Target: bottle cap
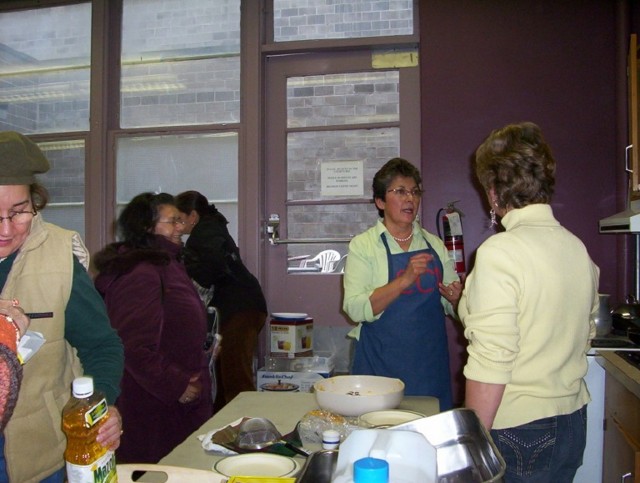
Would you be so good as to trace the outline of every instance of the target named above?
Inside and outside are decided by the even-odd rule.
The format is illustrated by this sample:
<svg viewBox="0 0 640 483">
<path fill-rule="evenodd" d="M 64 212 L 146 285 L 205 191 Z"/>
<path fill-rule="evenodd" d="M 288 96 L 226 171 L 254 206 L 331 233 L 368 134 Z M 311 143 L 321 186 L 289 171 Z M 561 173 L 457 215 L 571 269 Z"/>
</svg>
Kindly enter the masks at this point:
<svg viewBox="0 0 640 483">
<path fill-rule="evenodd" d="M 323 431 L 322 436 L 322 443 L 323 449 L 335 449 L 339 446 L 340 440 L 340 433 L 335 430 L 330 429 Z"/>
<path fill-rule="evenodd" d="M 77 398 L 86 398 L 93 395 L 94 390 L 93 381 L 93 377 L 80 377 L 73 380 L 72 388 L 73 396 Z"/>
<path fill-rule="evenodd" d="M 361 483 L 387 483 L 389 480 L 389 465 L 385 460 L 369 457 L 365 457 L 354 462 L 353 469 L 354 482 Z"/>
</svg>

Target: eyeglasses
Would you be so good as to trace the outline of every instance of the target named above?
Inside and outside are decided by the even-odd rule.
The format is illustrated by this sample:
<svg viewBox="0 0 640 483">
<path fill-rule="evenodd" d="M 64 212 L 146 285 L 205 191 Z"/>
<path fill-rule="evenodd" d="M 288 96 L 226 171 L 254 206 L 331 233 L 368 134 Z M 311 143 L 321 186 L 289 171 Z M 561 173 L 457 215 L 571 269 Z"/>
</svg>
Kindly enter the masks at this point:
<svg viewBox="0 0 640 483">
<path fill-rule="evenodd" d="M 409 190 L 403 187 L 399 187 L 401 188 L 396 188 L 387 190 L 387 192 L 393 192 L 397 196 L 405 198 L 409 195 L 416 198 L 420 198 L 424 192 L 421 188 L 416 188 Z"/>
<path fill-rule="evenodd" d="M 175 218 L 177 219 L 169 220 L 158 220 L 158 223 L 169 223 L 174 225 L 175 226 L 182 225 L 182 226 L 186 225 L 186 221 L 179 219 Z"/>
<path fill-rule="evenodd" d="M 0 225 L 4 220 L 8 220 L 10 224 L 17 225 L 24 225 L 30 222 L 37 213 L 34 209 L 33 211 L 23 211 L 15 212 L 8 216 L 4 217 L 0 216 Z"/>
</svg>

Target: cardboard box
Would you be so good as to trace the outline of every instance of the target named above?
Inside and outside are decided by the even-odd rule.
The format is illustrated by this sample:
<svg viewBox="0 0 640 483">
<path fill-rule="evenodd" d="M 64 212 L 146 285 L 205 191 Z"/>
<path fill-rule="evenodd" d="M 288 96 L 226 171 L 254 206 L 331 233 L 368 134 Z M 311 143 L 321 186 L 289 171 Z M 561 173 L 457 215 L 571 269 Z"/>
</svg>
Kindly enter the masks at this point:
<svg viewBox="0 0 640 483">
<path fill-rule="evenodd" d="M 257 390 L 261 392 L 279 391 L 290 392 L 312 392 L 314 382 L 330 377 L 332 373 L 305 372 L 271 371 L 266 371 L 264 367 L 257 371 L 256 383 L 257 381 Z"/>
<path fill-rule="evenodd" d="M 287 357 L 310 356 L 313 354 L 312 346 L 313 324 L 313 319 L 309 317 L 302 320 L 293 320 L 271 319 L 270 324 L 270 355 L 273 357 Z"/>
</svg>

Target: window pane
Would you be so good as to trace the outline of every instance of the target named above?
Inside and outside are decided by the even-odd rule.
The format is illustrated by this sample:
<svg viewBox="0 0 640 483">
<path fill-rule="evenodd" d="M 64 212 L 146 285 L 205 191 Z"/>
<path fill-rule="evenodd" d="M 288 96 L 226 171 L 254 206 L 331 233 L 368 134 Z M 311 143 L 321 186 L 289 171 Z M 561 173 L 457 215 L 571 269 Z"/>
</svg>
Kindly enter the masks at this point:
<svg viewBox="0 0 640 483">
<path fill-rule="evenodd" d="M 8 12 L 0 14 L 0 111 L 0 129 L 10 129 L 26 133 L 55 132 L 89 130 L 89 83 L 91 8 L 89 3 L 82 4 Z"/>
<path fill-rule="evenodd" d="M 375 172 L 389 159 L 399 155 L 399 128 L 382 128 L 336 131 L 294 132 L 287 135 L 287 200 L 321 200 L 347 198 L 371 198 L 371 185 Z M 364 183 L 362 196 L 323 196 L 321 192 L 321 170 L 323 162 L 353 161 L 362 160 L 364 164 L 363 175 Z"/>
<path fill-rule="evenodd" d="M 349 239 L 374 225 L 378 217 L 377 209 L 372 202 L 357 204 L 339 204 L 292 206 L 287 207 L 288 232 L 286 237 L 291 240 L 310 239 Z M 340 259 L 336 259 L 330 267 L 329 273 L 343 273 L 345 258 L 348 251 L 348 242 L 309 243 L 303 244 L 291 243 L 287 244 L 287 266 L 289 274 L 309 274 L 326 273 L 327 268 L 322 268 L 319 263 L 314 260 L 320 252 L 327 250 L 334 250 L 339 253 Z"/>
<path fill-rule="evenodd" d="M 372 201 L 360 204 L 339 204 L 292 206 L 287 207 L 288 217 L 288 239 L 340 238 L 341 239 L 350 238 L 372 226 L 378 218 L 377 210 Z M 336 248 L 328 245 L 319 249 Z"/>
<path fill-rule="evenodd" d="M 121 127 L 135 127 L 239 122 L 240 117 L 240 0 L 183 0 L 179 2 L 167 0 L 124 0 L 121 87 Z"/>
<path fill-rule="evenodd" d="M 308 239 L 341 239 L 350 238 L 374 224 L 378 216 L 377 210 L 370 200 L 372 196 L 371 185 L 375 174 L 385 162 L 399 154 L 399 128 L 384 128 L 336 131 L 302 132 L 288 133 L 287 200 L 296 202 L 287 206 L 287 238 L 291 240 Z M 348 195 L 326 196 L 322 194 L 322 166 L 324 162 L 335 162 L 362 160 L 363 189 L 361 195 Z M 330 242 L 307 244 L 287 244 L 288 273 L 295 274 L 324 273 L 311 260 L 320 252 L 327 249 L 337 250 L 342 258 L 347 252 L 347 242 Z M 344 260 L 335 266 L 336 273 L 340 273 L 344 265 Z M 352 203 L 335 203 L 350 198 Z"/>
<path fill-rule="evenodd" d="M 302 127 L 398 121 L 399 117 L 399 71 L 383 71 L 381 72 L 371 72 L 295 77 L 287 79 L 287 127 Z"/>
<path fill-rule="evenodd" d="M 413 0 L 405 0 L 384 1 L 376 0 L 274 0 L 274 38 L 276 42 L 300 40 L 375 37 L 413 34 Z"/>
<path fill-rule="evenodd" d="M 207 197 L 229 220 L 229 231 L 235 239 L 237 232 L 238 173 L 238 137 L 235 131 L 217 134 L 156 136 L 119 139 L 117 143 L 117 180 L 116 197 L 119 210 L 136 195 L 143 192 L 167 192 L 174 195 L 186 190 L 197 190 Z"/>
<path fill-rule="evenodd" d="M 39 146 L 51 164 L 51 169 L 46 173 L 37 176 L 39 182 L 46 187 L 49 193 L 49 202 L 43 213 L 44 218 L 48 221 L 63 227 L 77 231 L 84 236 L 85 167 L 85 146 L 82 140 L 39 143 Z"/>
</svg>

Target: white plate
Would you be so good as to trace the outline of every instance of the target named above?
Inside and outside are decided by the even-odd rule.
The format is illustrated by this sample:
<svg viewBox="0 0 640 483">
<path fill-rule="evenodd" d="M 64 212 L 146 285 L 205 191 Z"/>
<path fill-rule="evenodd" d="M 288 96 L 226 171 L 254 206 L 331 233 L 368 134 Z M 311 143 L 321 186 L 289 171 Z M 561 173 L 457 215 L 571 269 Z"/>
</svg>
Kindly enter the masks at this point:
<svg viewBox="0 0 640 483">
<path fill-rule="evenodd" d="M 393 426 L 415 420 L 426 416 L 425 415 L 417 412 L 405 410 L 381 410 L 379 411 L 374 411 L 363 414 L 359 418 L 360 425 L 367 427 L 380 427 Z"/>
<path fill-rule="evenodd" d="M 273 313 L 270 315 L 274 318 L 280 319 L 297 320 L 303 320 L 307 318 L 309 314 L 303 313 Z"/>
<path fill-rule="evenodd" d="M 216 472 L 229 477 L 234 476 L 259 476 L 282 477 L 290 477 L 295 475 L 300 469 L 300 465 L 295 459 L 275 454 L 265 453 L 248 453 L 223 458 L 216 462 L 212 468 Z"/>
</svg>

